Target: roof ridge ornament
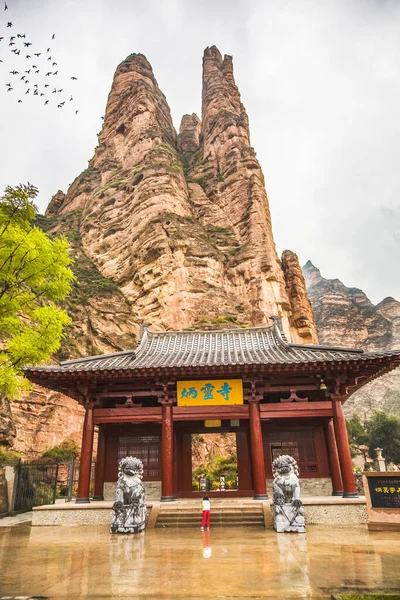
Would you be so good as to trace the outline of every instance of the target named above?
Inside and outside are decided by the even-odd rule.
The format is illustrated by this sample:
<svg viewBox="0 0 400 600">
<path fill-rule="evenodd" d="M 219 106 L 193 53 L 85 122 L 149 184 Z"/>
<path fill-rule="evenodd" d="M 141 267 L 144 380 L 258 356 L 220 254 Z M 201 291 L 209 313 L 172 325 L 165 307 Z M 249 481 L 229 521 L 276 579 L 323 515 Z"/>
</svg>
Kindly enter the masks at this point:
<svg viewBox="0 0 400 600">
<path fill-rule="evenodd" d="M 274 316 L 270 316 L 270 319 L 273 323 L 274 331 L 276 334 L 278 338 L 278 340 L 282 342 L 285 346 L 289 346 L 289 342 L 286 336 L 283 328 L 283 324 L 281 316 L 272 315 Z"/>
</svg>

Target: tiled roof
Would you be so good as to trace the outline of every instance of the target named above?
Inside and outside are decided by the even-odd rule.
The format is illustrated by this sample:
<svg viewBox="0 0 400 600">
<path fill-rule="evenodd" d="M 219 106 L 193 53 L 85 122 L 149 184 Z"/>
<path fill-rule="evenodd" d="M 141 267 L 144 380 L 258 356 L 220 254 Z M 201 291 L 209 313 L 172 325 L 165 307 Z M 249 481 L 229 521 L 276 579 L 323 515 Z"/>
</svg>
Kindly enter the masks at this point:
<svg viewBox="0 0 400 600">
<path fill-rule="evenodd" d="M 145 329 L 137 349 L 61 362 L 59 366 L 34 367 L 26 369 L 28 375 L 29 371 L 42 372 L 70 372 L 151 369 L 159 368 L 228 365 L 273 364 L 291 364 L 355 360 L 362 361 L 367 359 L 395 355 L 400 356 L 400 351 L 366 353 L 361 349 L 294 344 L 288 343 L 283 333 L 279 319 L 274 319 L 273 326 L 242 329 L 229 329 L 223 330 L 156 332 Z"/>
</svg>

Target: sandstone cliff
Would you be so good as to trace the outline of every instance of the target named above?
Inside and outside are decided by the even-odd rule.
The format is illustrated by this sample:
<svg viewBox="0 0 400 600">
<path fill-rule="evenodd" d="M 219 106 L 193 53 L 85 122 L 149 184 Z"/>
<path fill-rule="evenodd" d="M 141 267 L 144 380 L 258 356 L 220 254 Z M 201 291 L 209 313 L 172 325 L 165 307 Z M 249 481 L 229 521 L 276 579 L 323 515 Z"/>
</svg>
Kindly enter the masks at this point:
<svg viewBox="0 0 400 600">
<path fill-rule="evenodd" d="M 88 169 L 77 178 L 64 197 L 57 193 L 46 214 L 62 220 L 79 213 L 78 229 L 84 251 L 105 277 L 110 278 L 133 306 L 132 313 L 138 321 L 145 321 L 159 329 L 178 329 L 228 323 L 245 326 L 269 323 L 269 316 L 281 314 L 287 335 L 295 341 L 316 342 L 312 311 L 306 303 L 297 303 L 294 312 L 282 265 L 276 252 L 263 176 L 250 141 L 248 119 L 233 77 L 232 57 L 222 57 L 215 46 L 204 52 L 203 68 L 202 121 L 195 115 L 183 116 L 179 136 L 175 132 L 167 102 L 156 81 L 150 65 L 143 55 L 131 54 L 117 68 L 108 101 L 99 143 Z"/>
<path fill-rule="evenodd" d="M 329 280 L 322 277 L 320 272 L 309 260 L 303 268 L 308 294 L 312 304 L 320 343 L 359 347 L 369 350 L 387 350 L 400 348 L 400 303 L 392 298 L 386 298 L 374 306 L 362 290 L 347 287 L 338 279 Z M 400 370 L 396 370 L 367 385 L 350 397 L 344 406 L 346 415 L 351 416 L 357 412 L 363 420 L 375 410 L 383 410 L 389 413 L 400 415 Z"/>
<path fill-rule="evenodd" d="M 64 233 L 71 241 L 77 279 L 73 292 L 65 304 L 73 321 L 56 359 L 103 353 L 136 347 L 140 322 L 148 322 L 155 329 L 177 329 L 237 326 L 241 327 L 268 324 L 270 315 L 281 315 L 287 338 L 297 342 L 315 343 L 317 339 L 313 315 L 296 255 L 288 251 L 280 262 L 276 251 L 263 175 L 250 141 L 248 118 L 233 76 L 232 57 L 223 57 L 215 46 L 205 49 L 203 63 L 202 118 L 185 114 L 177 136 L 166 99 L 158 85 L 149 62 L 142 54 L 131 54 L 117 68 L 107 103 L 104 122 L 94 154 L 86 170 L 77 177 L 65 194 L 61 190 L 54 196 L 40 224 L 49 234 Z M 70 400 L 35 390 L 28 400 L 11 405 L 14 421 L 0 415 L 0 433 L 4 429 L 3 442 L 9 442 L 16 430 L 14 448 L 30 454 L 27 431 L 59 431 L 59 436 L 49 434 L 48 445 L 61 442 L 68 435 L 76 437 L 81 417 L 77 407 L 75 425 L 70 421 Z M 65 403 L 64 417 L 60 408 Z"/>
</svg>

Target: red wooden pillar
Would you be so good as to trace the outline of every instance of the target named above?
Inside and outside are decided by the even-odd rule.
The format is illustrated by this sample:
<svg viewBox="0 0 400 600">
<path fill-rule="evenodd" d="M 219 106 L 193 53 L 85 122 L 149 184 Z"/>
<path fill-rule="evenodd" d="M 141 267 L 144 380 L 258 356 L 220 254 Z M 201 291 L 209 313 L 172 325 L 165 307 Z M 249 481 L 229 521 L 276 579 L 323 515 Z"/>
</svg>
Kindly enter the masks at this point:
<svg viewBox="0 0 400 600">
<path fill-rule="evenodd" d="M 268 498 L 266 486 L 266 482 L 265 467 L 263 445 L 261 421 L 259 405 L 259 400 L 254 398 L 249 399 L 249 416 L 250 438 L 251 452 L 254 494 L 254 499 L 258 499 L 262 500 Z"/>
<path fill-rule="evenodd" d="M 341 401 L 341 397 L 332 397 L 333 422 L 341 472 L 343 484 L 343 497 L 358 497 L 355 484 L 348 438 L 345 418 Z"/>
<path fill-rule="evenodd" d="M 93 500 L 104 500 L 104 493 L 103 489 L 104 485 L 105 463 L 106 454 L 105 441 L 105 425 L 100 423 L 98 431 L 98 441 L 96 462 L 95 473 L 95 482 L 94 495 Z"/>
<path fill-rule="evenodd" d="M 343 486 L 336 441 L 334 427 L 332 419 L 330 419 L 325 427 L 325 433 L 329 464 L 332 484 L 332 496 L 343 496 Z"/>
<path fill-rule="evenodd" d="M 91 467 L 92 458 L 94 427 L 93 416 L 93 404 L 87 404 L 83 429 L 80 465 L 79 474 L 78 491 L 76 503 L 89 503 Z"/>
<path fill-rule="evenodd" d="M 173 420 L 172 407 L 173 401 L 169 399 L 159 401 L 161 402 L 162 408 L 162 426 L 161 449 L 162 486 L 161 502 L 168 502 L 175 500 L 173 489 L 174 476 L 173 478 L 173 464 L 174 460 L 173 445 Z"/>
</svg>

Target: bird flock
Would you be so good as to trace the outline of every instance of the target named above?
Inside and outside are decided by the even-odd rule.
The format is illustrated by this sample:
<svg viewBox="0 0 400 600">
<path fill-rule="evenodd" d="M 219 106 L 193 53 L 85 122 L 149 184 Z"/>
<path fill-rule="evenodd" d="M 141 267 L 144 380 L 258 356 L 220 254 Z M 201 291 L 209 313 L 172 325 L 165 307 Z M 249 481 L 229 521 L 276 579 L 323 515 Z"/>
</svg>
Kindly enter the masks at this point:
<svg viewBox="0 0 400 600">
<path fill-rule="evenodd" d="M 7 92 L 14 96 L 18 104 L 22 104 L 33 96 L 42 101 L 43 106 L 54 105 L 59 109 L 71 108 L 77 116 L 79 112 L 76 106 L 73 94 L 66 90 L 59 83 L 58 77 L 59 73 L 57 60 L 53 49 L 56 36 L 53 32 L 49 46 L 45 49 L 35 48 L 34 44 L 28 39 L 25 33 L 16 32 L 9 7 L 6 0 L 3 12 L 5 18 L 0 26 L 0 69 L 5 66 L 4 60 L 7 50 L 14 55 L 12 62 L 16 64 L 7 74 L 7 81 L 5 85 Z M 77 81 L 77 77 L 70 75 L 69 80 L 72 85 Z"/>
</svg>

